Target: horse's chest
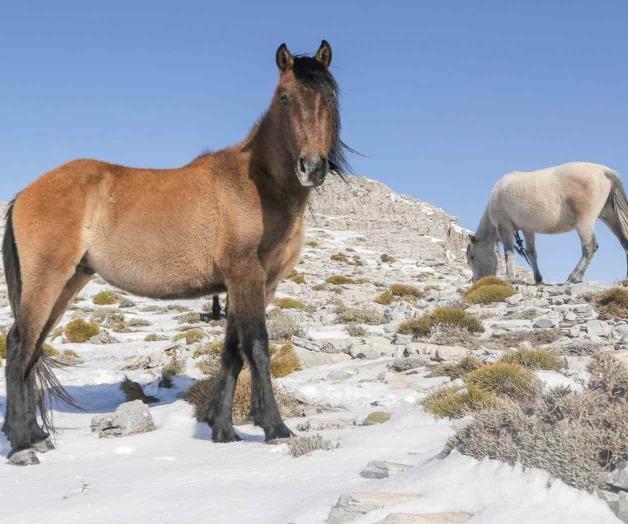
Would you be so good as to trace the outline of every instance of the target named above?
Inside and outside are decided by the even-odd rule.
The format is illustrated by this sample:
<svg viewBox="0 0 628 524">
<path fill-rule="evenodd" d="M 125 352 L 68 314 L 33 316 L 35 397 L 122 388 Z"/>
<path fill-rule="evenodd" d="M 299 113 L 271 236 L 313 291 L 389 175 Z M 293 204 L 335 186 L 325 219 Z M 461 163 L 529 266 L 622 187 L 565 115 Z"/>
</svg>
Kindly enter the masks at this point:
<svg viewBox="0 0 628 524">
<path fill-rule="evenodd" d="M 269 282 L 275 282 L 286 276 L 290 273 L 297 263 L 303 242 L 303 229 L 302 224 L 298 223 L 282 231 L 277 232 L 276 240 L 264 253 L 262 261 L 267 274 Z"/>
</svg>

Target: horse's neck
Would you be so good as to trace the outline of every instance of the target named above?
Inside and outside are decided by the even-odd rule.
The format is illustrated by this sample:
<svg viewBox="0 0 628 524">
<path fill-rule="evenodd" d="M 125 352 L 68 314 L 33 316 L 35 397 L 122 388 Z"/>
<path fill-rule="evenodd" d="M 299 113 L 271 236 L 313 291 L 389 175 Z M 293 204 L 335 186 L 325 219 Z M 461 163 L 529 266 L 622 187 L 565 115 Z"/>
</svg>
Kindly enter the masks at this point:
<svg viewBox="0 0 628 524">
<path fill-rule="evenodd" d="M 497 238 L 497 233 L 496 229 L 494 225 L 490 219 L 488 207 L 487 207 L 484 212 L 477 230 L 476 229 L 475 237 L 477 241 L 490 243 L 491 242 L 495 242 Z"/>
</svg>

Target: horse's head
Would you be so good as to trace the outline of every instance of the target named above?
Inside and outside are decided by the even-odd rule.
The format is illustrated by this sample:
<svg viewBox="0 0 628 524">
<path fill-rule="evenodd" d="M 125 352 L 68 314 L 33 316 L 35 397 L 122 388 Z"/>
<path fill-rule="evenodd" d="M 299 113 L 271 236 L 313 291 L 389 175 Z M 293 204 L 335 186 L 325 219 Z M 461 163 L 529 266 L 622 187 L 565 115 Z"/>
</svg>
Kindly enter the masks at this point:
<svg viewBox="0 0 628 524">
<path fill-rule="evenodd" d="M 468 262 L 473 274 L 472 279 L 475 281 L 486 276 L 496 275 L 497 272 L 498 260 L 494 242 L 486 242 L 477 240 L 473 235 L 470 235 L 466 253 Z"/>
<path fill-rule="evenodd" d="M 276 51 L 276 62 L 280 72 L 280 77 L 271 108 L 279 117 L 281 132 L 293 162 L 294 172 L 302 186 L 313 187 L 321 185 L 330 169 L 338 171 L 344 167 L 344 160 L 340 138 L 340 121 L 338 105 L 338 87 L 329 69 L 332 57 L 332 51 L 330 46 L 324 39 L 314 57 L 292 55 L 284 43 Z"/>
</svg>

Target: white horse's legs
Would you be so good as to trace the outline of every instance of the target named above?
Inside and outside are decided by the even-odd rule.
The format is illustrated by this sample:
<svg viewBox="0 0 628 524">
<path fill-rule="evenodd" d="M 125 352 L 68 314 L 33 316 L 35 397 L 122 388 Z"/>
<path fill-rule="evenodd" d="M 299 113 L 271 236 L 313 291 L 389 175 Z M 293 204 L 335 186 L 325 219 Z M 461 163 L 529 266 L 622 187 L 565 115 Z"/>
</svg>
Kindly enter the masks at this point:
<svg viewBox="0 0 628 524">
<path fill-rule="evenodd" d="M 580 282 L 592 258 L 599 246 L 594 233 L 594 222 L 592 222 L 585 227 L 578 226 L 577 231 L 581 241 L 582 251 L 582 255 L 577 265 L 568 278 L 568 281 L 573 283 Z"/>
<path fill-rule="evenodd" d="M 526 249 L 530 258 L 530 262 L 534 273 L 535 283 L 538 284 L 542 283 L 543 278 L 539 270 L 537 259 L 537 254 L 535 246 L 535 233 L 530 231 L 523 230 L 523 234 L 525 239 L 526 245 Z"/>
<path fill-rule="evenodd" d="M 506 271 L 507 277 L 510 281 L 514 281 L 515 277 L 515 262 L 514 239 L 514 229 L 510 226 L 499 224 L 497 228 L 499 238 L 503 245 L 506 262 Z"/>
</svg>

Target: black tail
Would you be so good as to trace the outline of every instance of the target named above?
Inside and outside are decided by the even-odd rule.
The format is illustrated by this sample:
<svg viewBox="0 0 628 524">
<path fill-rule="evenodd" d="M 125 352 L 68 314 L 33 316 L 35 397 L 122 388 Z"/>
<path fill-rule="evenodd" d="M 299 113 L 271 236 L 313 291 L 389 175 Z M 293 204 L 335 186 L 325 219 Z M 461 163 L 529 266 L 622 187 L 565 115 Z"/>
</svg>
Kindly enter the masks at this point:
<svg viewBox="0 0 628 524">
<path fill-rule="evenodd" d="M 27 379 L 31 372 L 34 372 L 37 383 L 37 401 L 44 428 L 48 431 L 54 432 L 52 420 L 52 413 L 50 406 L 52 398 L 56 398 L 75 408 L 80 408 L 63 387 L 53 373 L 53 368 L 63 366 L 58 362 L 42 353 L 43 339 L 35 349 L 34 353 L 26 368 L 24 379 Z M 13 208 L 15 200 L 10 202 L 6 215 L 4 239 L 2 245 L 3 263 L 10 305 L 16 322 L 14 328 L 19 336 L 18 320 L 19 316 L 22 284 L 19 257 L 13 229 Z M 20 351 L 20 343 L 16 344 L 7 344 L 7 351 Z"/>
<path fill-rule="evenodd" d="M 19 258 L 13 230 L 13 208 L 15 200 L 12 200 L 9 204 L 6 214 L 5 225 L 5 232 L 2 246 L 4 270 L 8 293 L 9 300 L 13 315 L 17 319 L 20 304 L 21 290 L 22 284 Z"/>
</svg>

